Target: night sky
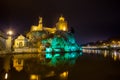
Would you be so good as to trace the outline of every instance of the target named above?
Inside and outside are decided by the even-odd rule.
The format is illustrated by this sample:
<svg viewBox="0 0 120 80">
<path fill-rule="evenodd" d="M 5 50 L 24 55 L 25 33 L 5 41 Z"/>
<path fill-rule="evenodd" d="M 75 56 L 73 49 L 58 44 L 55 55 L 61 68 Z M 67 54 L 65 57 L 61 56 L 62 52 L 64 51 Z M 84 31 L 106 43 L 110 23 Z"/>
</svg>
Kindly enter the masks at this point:
<svg viewBox="0 0 120 80">
<path fill-rule="evenodd" d="M 13 29 L 16 34 L 23 34 L 30 30 L 30 27 L 33 25 L 37 25 L 38 23 L 38 18 L 39 16 L 43 17 L 43 22 L 44 26 L 51 27 L 55 26 L 56 22 L 58 21 L 58 17 L 60 17 L 60 15 L 63 15 L 68 22 L 69 27 L 73 27 L 75 32 L 74 34 L 78 43 L 80 44 L 89 42 L 94 41 L 101 40 L 105 40 L 113 36 L 119 36 L 120 34 L 120 29 L 118 29 L 120 26 L 120 8 L 119 10 L 120 4 L 115 0 L 0 0 L 0 30 L 4 32 L 8 29 L 10 28 Z"/>
</svg>

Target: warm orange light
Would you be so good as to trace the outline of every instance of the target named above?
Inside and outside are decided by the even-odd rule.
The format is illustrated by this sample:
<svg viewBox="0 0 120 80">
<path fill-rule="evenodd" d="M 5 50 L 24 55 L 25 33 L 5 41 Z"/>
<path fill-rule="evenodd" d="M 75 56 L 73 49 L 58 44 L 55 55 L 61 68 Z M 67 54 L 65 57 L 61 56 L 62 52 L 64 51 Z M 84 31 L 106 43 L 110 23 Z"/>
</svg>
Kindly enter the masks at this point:
<svg viewBox="0 0 120 80">
<path fill-rule="evenodd" d="M 64 17 L 62 15 L 59 19 L 59 21 L 64 21 Z"/>
<path fill-rule="evenodd" d="M 62 78 L 64 78 L 68 76 L 68 71 L 61 73 L 60 76 Z"/>
<path fill-rule="evenodd" d="M 30 77 L 31 80 L 38 80 L 38 75 L 32 74 Z"/>
<path fill-rule="evenodd" d="M 66 31 L 66 29 L 67 28 L 63 27 L 63 31 Z"/>
</svg>

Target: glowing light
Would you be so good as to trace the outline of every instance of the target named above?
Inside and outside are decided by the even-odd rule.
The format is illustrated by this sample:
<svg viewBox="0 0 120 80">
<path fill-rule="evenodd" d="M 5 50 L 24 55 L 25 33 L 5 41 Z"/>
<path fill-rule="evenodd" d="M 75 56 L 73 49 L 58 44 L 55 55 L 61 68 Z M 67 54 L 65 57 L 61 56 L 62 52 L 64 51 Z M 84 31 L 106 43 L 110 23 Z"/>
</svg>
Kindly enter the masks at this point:
<svg viewBox="0 0 120 80">
<path fill-rule="evenodd" d="M 61 52 L 61 50 L 59 49 L 54 49 L 55 52 Z"/>
<path fill-rule="evenodd" d="M 117 52 L 115 50 L 113 54 L 113 58 L 116 62 L 117 58 Z"/>
<path fill-rule="evenodd" d="M 113 60 L 114 59 L 115 62 L 117 60 L 117 56 L 114 56 Z"/>
<path fill-rule="evenodd" d="M 104 56 L 105 58 L 107 55 L 107 51 L 105 49 Z"/>
<path fill-rule="evenodd" d="M 76 46 L 72 46 L 71 49 L 71 51 L 76 51 L 77 49 L 77 47 Z"/>
<path fill-rule="evenodd" d="M 23 59 L 19 59 L 15 58 L 13 60 L 13 67 L 19 72 L 23 69 L 23 65 L 24 63 Z"/>
<path fill-rule="evenodd" d="M 46 52 L 52 52 L 52 48 L 46 48 Z"/>
<path fill-rule="evenodd" d="M 73 58 L 77 57 L 76 56 L 76 54 L 75 53 L 71 53 L 70 57 Z"/>
<path fill-rule="evenodd" d="M 27 44 L 26 47 L 28 47 L 33 46 L 33 47 L 37 47 L 39 48 L 35 51 L 42 52 L 40 51 L 51 52 L 66 52 L 75 51 L 79 51 L 83 49 L 79 47 L 81 46 L 78 46 L 76 42 L 73 34 L 69 32 L 68 31 L 68 27 L 67 22 L 64 17 L 61 16 L 59 19 L 59 20 L 53 28 L 50 28 L 42 26 L 42 19 L 40 16 L 39 20 L 39 24 L 36 26 L 33 25 L 31 28 L 31 31 L 27 34 L 28 38 L 28 42 L 30 42 L 30 45 L 28 46 Z M 51 34 L 51 33 L 55 33 L 56 34 Z M 48 56 L 49 58 L 50 54 L 49 56 L 47 55 L 45 55 Z M 15 48 L 14 50 L 16 50 Z"/>
<path fill-rule="evenodd" d="M 5 79 L 9 78 L 8 77 L 8 73 L 5 74 Z"/>
<path fill-rule="evenodd" d="M 38 80 L 38 75 L 36 75 L 32 74 L 30 78 L 30 80 Z"/>
<path fill-rule="evenodd" d="M 50 53 L 46 53 L 46 58 L 52 58 L 52 54 Z"/>
<path fill-rule="evenodd" d="M 81 56 L 83 53 L 81 51 L 79 55 Z"/>
<path fill-rule="evenodd" d="M 32 28 L 36 31 L 37 29 L 37 27 Z"/>
<path fill-rule="evenodd" d="M 13 31 L 11 30 L 10 30 L 6 33 L 9 35 L 13 35 Z"/>
<path fill-rule="evenodd" d="M 64 17 L 62 15 L 59 19 L 59 21 L 64 21 Z"/>
<path fill-rule="evenodd" d="M 68 71 L 61 73 L 60 76 L 62 78 L 67 78 L 68 76 Z"/>
<path fill-rule="evenodd" d="M 84 48 L 80 47 L 80 51 L 84 50 L 82 49 Z"/>
<path fill-rule="evenodd" d="M 63 31 L 66 31 L 66 29 L 67 28 L 63 27 Z"/>
<path fill-rule="evenodd" d="M 54 57 L 56 57 L 60 56 L 60 54 L 55 54 Z"/>
</svg>

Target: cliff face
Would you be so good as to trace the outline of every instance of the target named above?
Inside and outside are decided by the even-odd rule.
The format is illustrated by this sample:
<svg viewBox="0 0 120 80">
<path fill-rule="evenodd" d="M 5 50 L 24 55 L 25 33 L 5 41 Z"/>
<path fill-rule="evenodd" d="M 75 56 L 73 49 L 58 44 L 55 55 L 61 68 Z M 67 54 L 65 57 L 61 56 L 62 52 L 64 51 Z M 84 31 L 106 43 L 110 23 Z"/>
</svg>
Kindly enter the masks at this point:
<svg viewBox="0 0 120 80">
<path fill-rule="evenodd" d="M 75 51 L 79 51 L 80 47 L 77 45 L 74 37 L 72 33 L 69 32 L 67 22 L 64 17 L 61 16 L 56 24 L 56 26 L 52 28 L 44 27 L 42 23 L 42 18 L 40 18 L 38 26 L 32 26 L 32 27 L 30 31 L 27 35 L 27 36 L 29 40 L 29 47 L 37 47 L 39 51 L 54 52 L 66 52 Z M 41 27 L 39 30 L 40 25 Z"/>
<path fill-rule="evenodd" d="M 49 33 L 46 31 L 33 31 L 35 32 L 31 32 L 29 35 L 29 40 L 30 42 L 28 43 L 32 44 L 30 46 L 39 48 L 41 51 L 52 52 L 66 52 L 75 51 L 79 51 L 80 47 L 77 45 L 74 37 L 72 33 L 61 31 L 57 31 L 54 33 Z"/>
</svg>

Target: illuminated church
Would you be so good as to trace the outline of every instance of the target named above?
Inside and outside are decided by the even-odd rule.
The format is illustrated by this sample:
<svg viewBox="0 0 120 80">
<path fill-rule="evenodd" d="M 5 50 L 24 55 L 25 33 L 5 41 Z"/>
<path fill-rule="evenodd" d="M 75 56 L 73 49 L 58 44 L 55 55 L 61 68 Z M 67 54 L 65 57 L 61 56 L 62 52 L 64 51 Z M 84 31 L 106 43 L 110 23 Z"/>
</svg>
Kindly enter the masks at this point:
<svg viewBox="0 0 120 80">
<path fill-rule="evenodd" d="M 36 27 L 35 25 L 32 26 L 30 31 L 43 31 L 43 30 L 47 31 L 51 33 L 55 33 L 57 31 L 68 31 L 67 21 L 65 21 L 64 17 L 61 16 L 59 19 L 60 20 L 56 23 L 56 27 L 50 28 L 47 27 L 43 27 L 42 18 L 43 17 L 39 17 L 39 23 Z"/>
<path fill-rule="evenodd" d="M 38 25 L 34 25 L 30 27 L 32 28 L 30 30 L 26 35 L 26 37 L 22 36 L 24 35 L 17 36 L 19 37 L 15 39 L 14 46 L 14 51 L 18 52 L 22 51 L 25 52 L 29 52 L 33 51 L 42 52 L 42 51 L 47 52 L 64 52 L 79 51 L 80 49 L 80 48 L 76 43 L 75 39 L 73 35 L 69 30 L 67 23 L 67 22 L 63 16 L 61 16 L 56 24 L 56 26 L 51 28 L 47 27 L 44 27 L 43 24 L 42 17 L 39 17 L 39 20 Z"/>
</svg>

